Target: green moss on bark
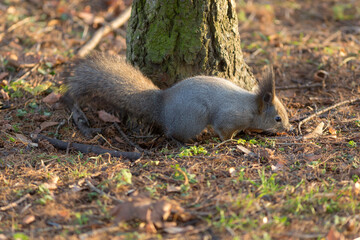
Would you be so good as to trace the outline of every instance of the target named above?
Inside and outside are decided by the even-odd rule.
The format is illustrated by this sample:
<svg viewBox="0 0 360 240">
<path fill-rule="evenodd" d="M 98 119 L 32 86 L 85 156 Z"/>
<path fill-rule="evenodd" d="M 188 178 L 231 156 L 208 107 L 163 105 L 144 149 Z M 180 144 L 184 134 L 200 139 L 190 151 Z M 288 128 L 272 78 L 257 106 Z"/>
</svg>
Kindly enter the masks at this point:
<svg viewBox="0 0 360 240">
<path fill-rule="evenodd" d="M 237 22 L 234 3 L 230 0 L 170 0 L 166 1 L 156 0 L 149 1 L 143 0 L 134 0 L 132 15 L 129 23 L 127 41 L 127 57 L 130 62 L 136 65 L 160 87 L 167 87 L 179 80 L 196 75 L 214 75 L 229 79 L 242 86 L 249 89 L 254 83 L 254 78 L 243 60 L 237 28 Z"/>
</svg>

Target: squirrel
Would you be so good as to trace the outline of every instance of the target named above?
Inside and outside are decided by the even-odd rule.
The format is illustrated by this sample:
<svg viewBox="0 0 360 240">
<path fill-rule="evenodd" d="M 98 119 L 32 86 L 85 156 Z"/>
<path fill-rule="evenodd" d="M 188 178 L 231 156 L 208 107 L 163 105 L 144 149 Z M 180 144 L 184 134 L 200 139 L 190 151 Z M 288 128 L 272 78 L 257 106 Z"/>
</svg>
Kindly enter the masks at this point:
<svg viewBox="0 0 360 240">
<path fill-rule="evenodd" d="M 259 82 L 257 91 L 253 92 L 248 91 L 223 78 L 208 76 L 197 76 L 188 78 L 179 82 L 168 89 L 162 90 L 155 86 L 153 82 L 119 56 L 98 52 L 94 52 L 79 61 L 75 68 L 71 70 L 70 76 L 66 79 L 67 93 L 76 103 L 96 103 L 101 106 L 111 107 L 114 111 L 130 113 L 134 116 L 156 124 L 164 131 L 166 136 L 184 142 L 193 139 L 210 124 L 222 140 L 231 139 L 235 133 L 247 129 L 259 129 L 272 132 L 290 130 L 290 126 L 287 113 L 284 106 L 275 94 L 275 80 L 272 70 Z"/>
</svg>

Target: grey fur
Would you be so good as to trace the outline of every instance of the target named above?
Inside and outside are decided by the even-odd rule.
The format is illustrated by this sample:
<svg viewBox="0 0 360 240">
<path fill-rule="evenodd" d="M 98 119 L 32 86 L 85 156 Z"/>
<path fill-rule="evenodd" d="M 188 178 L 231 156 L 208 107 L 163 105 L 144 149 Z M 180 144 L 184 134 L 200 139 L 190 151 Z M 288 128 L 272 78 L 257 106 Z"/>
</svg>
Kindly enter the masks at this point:
<svg viewBox="0 0 360 240">
<path fill-rule="evenodd" d="M 90 103 L 96 99 L 104 101 L 96 105 L 106 104 L 118 111 L 125 111 L 137 117 L 144 118 L 162 127 L 166 135 L 181 141 L 186 141 L 193 138 L 209 125 L 213 126 L 216 133 L 224 140 L 232 137 L 235 132 L 251 128 L 255 128 L 272 131 L 283 130 L 288 130 L 290 126 L 285 108 L 275 95 L 273 77 L 266 77 L 265 82 L 259 83 L 260 90 L 256 93 L 249 92 L 226 80 L 221 78 L 205 76 L 199 76 L 186 79 L 165 90 L 161 90 L 157 87 L 139 71 L 118 57 L 101 53 L 95 53 L 79 62 L 67 81 L 69 88 L 68 92 L 76 101 Z M 273 94 L 271 101 L 264 102 L 264 94 Z M 283 121 L 279 122 L 274 121 L 276 116 L 280 116 Z"/>
</svg>

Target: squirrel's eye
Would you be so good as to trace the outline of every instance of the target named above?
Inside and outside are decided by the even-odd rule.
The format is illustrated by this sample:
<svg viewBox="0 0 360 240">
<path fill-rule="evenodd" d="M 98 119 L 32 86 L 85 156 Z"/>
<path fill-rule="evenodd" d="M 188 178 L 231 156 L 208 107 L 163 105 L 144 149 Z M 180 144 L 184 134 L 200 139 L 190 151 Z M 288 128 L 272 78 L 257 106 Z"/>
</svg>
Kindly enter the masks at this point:
<svg viewBox="0 0 360 240">
<path fill-rule="evenodd" d="M 280 122 L 282 120 L 280 116 L 276 116 L 275 119 L 276 122 Z"/>
</svg>

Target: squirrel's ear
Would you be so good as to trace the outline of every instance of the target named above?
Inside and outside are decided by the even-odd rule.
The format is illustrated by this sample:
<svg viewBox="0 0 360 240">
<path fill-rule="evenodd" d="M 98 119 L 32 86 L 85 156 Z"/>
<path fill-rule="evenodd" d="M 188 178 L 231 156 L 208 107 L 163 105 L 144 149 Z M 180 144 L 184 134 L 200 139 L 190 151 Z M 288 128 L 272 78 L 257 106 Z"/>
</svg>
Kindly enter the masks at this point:
<svg viewBox="0 0 360 240">
<path fill-rule="evenodd" d="M 273 99 L 273 95 L 269 92 L 265 93 L 263 94 L 265 95 L 259 96 L 258 97 L 258 101 L 257 99 L 258 107 L 258 111 L 260 115 L 265 109 L 266 108 L 272 103 Z"/>
<path fill-rule="evenodd" d="M 257 98 L 259 114 L 263 112 L 265 107 L 266 107 L 274 101 L 275 95 L 275 78 L 273 68 L 270 64 L 263 78 L 259 83 L 257 94 Z"/>
<path fill-rule="evenodd" d="M 263 102 L 266 103 L 271 103 L 272 102 L 274 98 L 273 99 L 273 94 L 269 92 L 268 92 L 264 94 L 263 98 Z"/>
</svg>

